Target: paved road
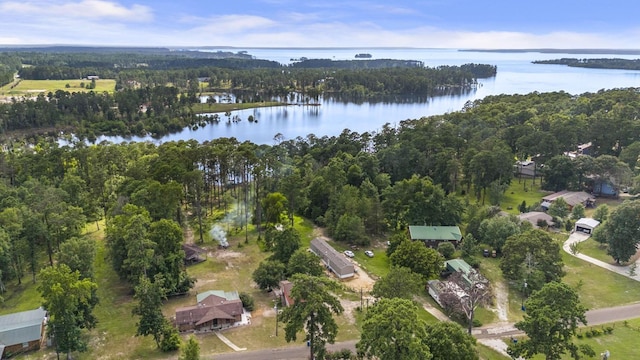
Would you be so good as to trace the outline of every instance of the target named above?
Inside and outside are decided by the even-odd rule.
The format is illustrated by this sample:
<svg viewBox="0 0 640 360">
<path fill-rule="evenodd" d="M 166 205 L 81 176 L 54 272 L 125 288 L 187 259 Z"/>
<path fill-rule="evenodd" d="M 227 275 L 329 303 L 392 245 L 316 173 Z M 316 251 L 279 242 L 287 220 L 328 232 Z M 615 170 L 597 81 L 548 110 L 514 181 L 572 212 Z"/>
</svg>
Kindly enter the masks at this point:
<svg viewBox="0 0 640 360">
<path fill-rule="evenodd" d="M 231 353 L 219 354 L 214 356 L 215 360 L 304 360 L 308 359 L 309 353 L 309 348 L 305 346 L 292 346 L 292 347 L 251 351 L 246 351 Z M 640 317 L 640 302 L 633 304 L 615 307 L 592 310 L 586 313 L 588 325 L 596 325 L 626 320 Z M 488 339 L 493 339 L 514 336 L 524 334 L 516 329 L 512 323 L 503 323 L 482 328 L 474 329 L 473 333 L 475 337 L 481 340 Z M 327 348 L 333 351 L 345 348 L 355 352 L 355 346 L 356 340 L 333 344 L 329 344 Z"/>
<path fill-rule="evenodd" d="M 217 360 L 309 360 L 309 348 L 303 345 L 284 348 L 270 349 L 220 354 L 213 356 Z M 590 310 L 586 314 L 588 326 L 621 321 L 640 317 L 640 302 L 628 305 Z M 524 334 L 514 327 L 514 323 L 499 323 L 473 330 L 473 335 L 482 342 L 512 336 Z M 614 266 L 581 254 L 576 254 L 579 258 L 633 279 L 640 281 L 640 274 L 633 276 L 629 275 L 628 267 Z M 574 232 L 564 244 L 563 249 L 570 254 L 569 244 L 586 240 L 590 236 Z M 334 351 L 346 348 L 354 352 L 356 340 L 327 345 L 328 350 Z M 637 263 L 640 265 L 640 258 Z"/>
<path fill-rule="evenodd" d="M 270 349 L 220 354 L 213 356 L 213 359 L 218 360 L 309 360 L 309 347 L 302 345 L 304 346 L 295 346 L 284 348 Z M 345 348 L 355 352 L 355 345 L 358 340 L 353 340 L 334 344 L 328 344 L 327 349 L 331 351 L 341 350 Z"/>
</svg>

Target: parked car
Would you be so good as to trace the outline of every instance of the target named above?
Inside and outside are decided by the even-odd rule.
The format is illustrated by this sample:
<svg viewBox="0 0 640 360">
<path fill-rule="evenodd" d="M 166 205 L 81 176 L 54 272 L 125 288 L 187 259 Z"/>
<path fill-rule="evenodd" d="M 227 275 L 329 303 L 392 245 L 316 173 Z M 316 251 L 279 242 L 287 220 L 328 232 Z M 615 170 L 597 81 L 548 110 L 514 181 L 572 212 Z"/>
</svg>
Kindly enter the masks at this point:
<svg viewBox="0 0 640 360">
<path fill-rule="evenodd" d="M 366 256 L 371 257 L 375 256 L 374 255 L 374 253 L 372 251 L 368 250 L 364 252 Z"/>
<path fill-rule="evenodd" d="M 350 258 L 353 258 L 355 256 L 353 252 L 350 250 L 345 250 L 344 253 L 344 255 Z"/>
</svg>

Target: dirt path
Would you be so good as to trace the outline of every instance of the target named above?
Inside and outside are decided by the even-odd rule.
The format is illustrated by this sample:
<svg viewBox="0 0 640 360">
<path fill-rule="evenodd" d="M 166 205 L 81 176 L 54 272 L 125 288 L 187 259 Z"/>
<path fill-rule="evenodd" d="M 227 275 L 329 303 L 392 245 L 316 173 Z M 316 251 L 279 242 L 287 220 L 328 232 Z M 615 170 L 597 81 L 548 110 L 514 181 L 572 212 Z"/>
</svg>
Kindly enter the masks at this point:
<svg viewBox="0 0 640 360">
<path fill-rule="evenodd" d="M 508 307 L 509 297 L 507 288 L 503 282 L 497 282 L 494 287 L 495 293 L 495 308 L 492 308 L 492 311 L 496 313 L 500 322 L 504 322 L 508 321 Z"/>
</svg>

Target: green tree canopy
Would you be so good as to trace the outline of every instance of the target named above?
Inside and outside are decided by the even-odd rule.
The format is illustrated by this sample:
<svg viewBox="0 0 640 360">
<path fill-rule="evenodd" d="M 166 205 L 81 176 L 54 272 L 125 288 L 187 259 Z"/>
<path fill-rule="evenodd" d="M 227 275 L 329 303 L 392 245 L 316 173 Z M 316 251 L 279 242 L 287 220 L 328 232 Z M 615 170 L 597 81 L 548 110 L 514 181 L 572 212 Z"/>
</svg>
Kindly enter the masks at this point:
<svg viewBox="0 0 640 360">
<path fill-rule="evenodd" d="M 200 360 L 200 346 L 197 340 L 194 335 L 190 335 L 180 354 L 179 360 Z"/>
<path fill-rule="evenodd" d="M 483 220 L 480 224 L 479 232 L 480 234 L 480 242 L 492 246 L 497 252 L 501 253 L 506 239 L 512 235 L 520 233 L 521 229 L 518 219 L 511 216 L 496 216 Z"/>
<path fill-rule="evenodd" d="M 525 332 L 528 338 L 509 345 L 508 352 L 510 356 L 530 358 L 537 354 L 543 354 L 546 360 L 560 360 L 566 352 L 574 359 L 581 359 L 580 353 L 593 356 L 594 351 L 586 346 L 580 347 L 572 341 L 580 324 L 586 325 L 587 321 L 585 315 L 586 309 L 580 302 L 577 293 L 568 284 L 552 282 L 543 286 L 541 290 L 534 292 L 525 304 L 527 310 L 522 321 L 515 324 L 516 328 Z"/>
<path fill-rule="evenodd" d="M 470 335 L 459 325 L 453 322 L 437 322 L 436 324 L 426 324 L 426 336 L 424 341 L 428 346 L 433 356 L 431 360 L 478 360 L 479 356 L 475 347 L 476 343 L 475 338 Z"/>
<path fill-rule="evenodd" d="M 287 267 L 286 272 L 288 276 L 291 276 L 298 273 L 313 276 L 319 276 L 323 274 L 324 269 L 320 263 L 320 259 L 316 255 L 309 251 L 305 249 L 299 249 L 290 257 Z"/>
<path fill-rule="evenodd" d="M 163 279 L 158 276 L 153 283 L 147 278 L 143 276 L 140 279 L 135 289 L 135 293 L 134 298 L 137 302 L 132 311 L 133 314 L 139 316 L 139 320 L 137 324 L 136 336 L 152 336 L 158 348 L 160 348 L 163 335 L 164 325 L 166 320 L 162 312 L 162 302 L 166 297 L 166 293 L 163 284 Z"/>
<path fill-rule="evenodd" d="M 397 267 L 393 266 L 388 274 L 377 281 L 373 286 L 372 295 L 378 298 L 402 298 L 411 300 L 414 295 L 418 294 L 425 284 L 422 276 L 413 272 L 409 268 L 403 267 Z"/>
<path fill-rule="evenodd" d="M 79 271 L 82 279 L 83 278 L 93 279 L 93 263 L 95 258 L 96 250 L 95 242 L 92 238 L 84 237 L 79 238 L 72 238 L 61 244 L 60 252 L 58 254 L 58 258 L 59 262 L 67 265 L 73 271 Z"/>
<path fill-rule="evenodd" d="M 269 232 L 273 235 L 273 254 L 270 259 L 282 262 L 284 264 L 288 263 L 293 253 L 300 248 L 301 241 L 299 232 L 293 228 L 288 227 L 281 230 L 275 229 Z"/>
<path fill-rule="evenodd" d="M 68 354 L 75 351 L 87 351 L 87 340 L 82 333 L 82 328 L 91 328 L 93 324 L 93 319 L 87 317 L 87 310 L 85 304 L 90 304 L 93 292 L 97 289 L 97 285 L 89 279 L 81 279 L 79 271 L 72 272 L 66 264 L 61 264 L 45 268 L 39 274 L 40 282 L 38 289 L 43 299 L 43 306 L 49 314 L 48 328 L 55 336 L 57 349 Z"/>
<path fill-rule="evenodd" d="M 322 359 L 326 353 L 325 344 L 334 342 L 338 331 L 337 325 L 332 315 L 342 314 L 343 308 L 338 298 L 330 292 L 338 290 L 338 284 L 329 278 L 309 276 L 302 274 L 297 274 L 291 277 L 292 284 L 291 297 L 294 302 L 292 306 L 285 308 L 282 314 L 282 320 L 285 324 L 285 338 L 288 342 L 296 340 L 298 332 L 304 330 L 308 333 L 306 337 L 310 345 L 310 358 Z"/>
<path fill-rule="evenodd" d="M 564 275 L 563 265 L 560 247 L 546 231 L 535 229 L 524 233 L 511 236 L 507 240 L 503 249 L 503 254 L 500 260 L 500 267 L 506 279 L 523 284 L 526 280 L 528 289 L 535 290 L 541 289 L 544 284 L 553 281 L 559 281 Z"/>
<path fill-rule="evenodd" d="M 282 262 L 274 260 L 263 260 L 258 266 L 252 275 L 253 280 L 257 283 L 260 289 L 267 290 L 277 287 L 279 282 L 284 279 L 285 270 L 285 266 Z"/>
<path fill-rule="evenodd" d="M 626 201 L 615 209 L 613 211 L 605 222 L 601 225 L 602 229 L 598 233 L 608 244 L 608 254 L 612 256 L 617 263 L 629 261 L 632 256 L 636 253 L 640 239 L 640 204 L 640 200 Z"/>
<path fill-rule="evenodd" d="M 427 279 L 435 278 L 439 275 L 444 265 L 444 259 L 436 250 L 427 247 L 420 241 L 413 241 L 407 240 L 401 242 L 390 257 L 390 261 L 391 265 L 399 267 L 405 267 Z"/>
<path fill-rule="evenodd" d="M 428 360 L 433 358 L 426 340 L 427 334 L 424 322 L 419 318 L 417 306 L 411 301 L 407 299 L 397 298 L 390 299 L 382 298 L 366 312 L 363 323 L 360 341 L 356 344 L 358 355 L 367 358 L 373 358 L 381 360 Z"/>
</svg>

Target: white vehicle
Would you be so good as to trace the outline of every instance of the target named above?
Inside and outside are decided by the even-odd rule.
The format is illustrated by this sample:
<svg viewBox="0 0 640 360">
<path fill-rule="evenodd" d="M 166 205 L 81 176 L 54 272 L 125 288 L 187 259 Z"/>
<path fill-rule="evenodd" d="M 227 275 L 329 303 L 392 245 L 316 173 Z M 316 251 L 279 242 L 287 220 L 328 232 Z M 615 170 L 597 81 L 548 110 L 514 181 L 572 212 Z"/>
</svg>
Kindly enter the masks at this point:
<svg viewBox="0 0 640 360">
<path fill-rule="evenodd" d="M 364 252 L 366 256 L 371 257 L 375 256 L 374 255 L 374 253 L 372 251 L 368 250 Z"/>
<path fill-rule="evenodd" d="M 345 250 L 344 253 L 344 255 L 350 258 L 353 258 L 355 256 L 353 252 L 350 250 Z"/>
</svg>

